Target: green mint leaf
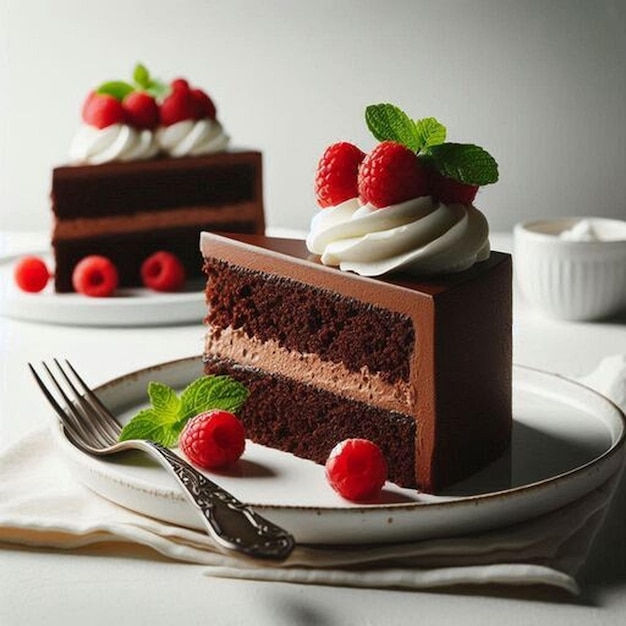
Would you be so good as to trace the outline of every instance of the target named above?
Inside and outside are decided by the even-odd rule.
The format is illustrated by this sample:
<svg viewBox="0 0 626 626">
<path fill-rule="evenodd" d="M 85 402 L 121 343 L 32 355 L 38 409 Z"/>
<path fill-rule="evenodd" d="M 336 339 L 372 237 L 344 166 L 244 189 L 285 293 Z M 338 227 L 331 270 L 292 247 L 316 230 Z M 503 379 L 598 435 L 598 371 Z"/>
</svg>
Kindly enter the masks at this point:
<svg viewBox="0 0 626 626">
<path fill-rule="evenodd" d="M 111 81 L 101 84 L 95 91 L 100 94 L 107 94 L 121 101 L 130 93 L 134 91 L 134 87 L 128 83 L 121 81 Z"/>
<path fill-rule="evenodd" d="M 415 124 L 402 110 L 391 104 L 384 103 L 367 106 L 365 114 L 366 124 L 376 139 L 383 141 L 389 140 L 398 142 L 415 152 L 419 152 L 423 147 L 422 143 Z"/>
<path fill-rule="evenodd" d="M 158 382 L 150 382 L 148 386 L 148 395 L 155 411 L 165 416 L 171 416 L 173 423 L 179 416 L 182 405 L 182 401 L 171 387 Z"/>
<path fill-rule="evenodd" d="M 154 97 L 158 99 L 164 98 L 169 94 L 171 90 L 170 86 L 157 79 L 151 79 L 144 90 Z"/>
<path fill-rule="evenodd" d="M 134 69 L 133 78 L 134 82 L 141 88 L 145 89 L 149 86 L 151 82 L 151 78 L 149 72 L 146 67 L 142 63 L 138 63 Z"/>
<path fill-rule="evenodd" d="M 166 415 L 160 413 L 152 408 L 148 408 L 141 411 L 130 420 L 124 427 L 119 437 L 120 441 L 135 439 L 147 439 L 168 447 L 176 445 L 180 431 L 178 427 L 168 419 Z"/>
<path fill-rule="evenodd" d="M 444 143 L 432 146 L 426 151 L 426 157 L 442 175 L 449 177 L 466 184 L 480 186 L 497 182 L 499 175 L 497 162 L 488 152 L 478 146 L 471 144 Z"/>
<path fill-rule="evenodd" d="M 446 127 L 433 117 L 416 120 L 414 121 L 415 131 L 418 138 L 421 150 L 427 149 L 433 146 L 444 143 L 446 138 Z"/>
<path fill-rule="evenodd" d="M 180 419 L 185 422 L 195 415 L 213 409 L 219 409 L 235 413 L 239 411 L 248 397 L 248 391 L 244 385 L 228 376 L 207 376 L 194 381 L 181 393 L 182 407 L 180 414 Z"/>
<path fill-rule="evenodd" d="M 220 409 L 235 413 L 239 411 L 248 397 L 248 391 L 244 385 L 228 376 L 205 376 L 195 380 L 186 387 L 179 397 L 172 388 L 162 383 L 153 381 L 148 384 L 148 396 L 152 406 L 147 409 L 140 410 L 122 430 L 120 441 L 131 439 L 148 439 L 169 447 L 176 445 L 180 434 L 187 421 L 198 414 L 213 409 Z"/>
</svg>

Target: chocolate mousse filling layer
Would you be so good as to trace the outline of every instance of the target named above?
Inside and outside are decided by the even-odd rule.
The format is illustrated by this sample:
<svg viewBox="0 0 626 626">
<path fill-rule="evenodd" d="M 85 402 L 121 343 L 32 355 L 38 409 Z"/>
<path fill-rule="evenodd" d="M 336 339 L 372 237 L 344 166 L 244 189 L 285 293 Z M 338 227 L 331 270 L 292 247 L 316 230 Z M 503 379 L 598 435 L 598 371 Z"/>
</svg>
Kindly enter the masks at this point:
<svg viewBox="0 0 626 626">
<path fill-rule="evenodd" d="M 359 372 L 351 371 L 340 362 L 324 361 L 316 353 L 304 353 L 284 348 L 276 340 L 260 341 L 250 336 L 243 330 L 230 327 L 225 329 L 208 328 L 204 353 L 224 360 L 237 362 L 246 367 L 253 368 L 262 367 L 264 371 L 292 379 L 298 383 L 314 385 L 326 391 L 360 402 L 371 404 L 385 410 L 408 413 L 411 406 L 409 384 L 403 381 L 393 383 L 387 382 L 380 374 L 372 373 L 364 365 Z"/>
<path fill-rule="evenodd" d="M 139 210 L 123 216 L 80 217 L 55 221 L 53 233 L 53 241 L 91 237 L 96 233 L 100 236 L 114 235 L 120 233 L 136 233 L 158 229 L 171 228 L 173 224 L 180 228 L 189 226 L 197 228 L 197 224 L 212 224 L 214 230 L 225 230 L 237 223 L 246 224 L 248 228 L 255 228 L 258 214 L 258 206 L 250 201 L 237 205 L 236 209 L 221 206 L 213 207 L 196 207 L 192 206 L 164 211 L 152 212 Z"/>
</svg>

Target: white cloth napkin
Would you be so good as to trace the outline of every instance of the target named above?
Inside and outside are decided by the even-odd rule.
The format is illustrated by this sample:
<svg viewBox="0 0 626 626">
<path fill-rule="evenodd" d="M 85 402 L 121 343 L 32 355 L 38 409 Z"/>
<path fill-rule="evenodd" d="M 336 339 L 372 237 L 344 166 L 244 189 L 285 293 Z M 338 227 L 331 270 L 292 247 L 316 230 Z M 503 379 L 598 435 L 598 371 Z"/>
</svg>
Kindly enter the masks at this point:
<svg viewBox="0 0 626 626">
<path fill-rule="evenodd" d="M 99 553 L 123 555 L 143 547 L 143 556 L 149 555 L 147 548 L 174 560 L 207 565 L 207 575 L 235 578 L 378 588 L 390 587 L 419 589 L 463 585 L 551 585 L 577 594 L 576 572 L 583 563 L 605 515 L 619 479 L 617 474 L 600 487 L 583 498 L 556 511 L 520 524 L 475 535 L 398 544 L 343 547 L 331 546 L 298 546 L 285 563 L 275 566 L 220 552 L 205 533 L 146 517 L 116 505 L 96 495 L 75 480 L 56 450 L 47 431 L 37 431 L 0 454 L 0 541 L 29 546 L 71 550 L 99 544 Z M 626 408 L 626 355 L 609 358 L 585 381 L 607 394 L 615 402 Z"/>
</svg>

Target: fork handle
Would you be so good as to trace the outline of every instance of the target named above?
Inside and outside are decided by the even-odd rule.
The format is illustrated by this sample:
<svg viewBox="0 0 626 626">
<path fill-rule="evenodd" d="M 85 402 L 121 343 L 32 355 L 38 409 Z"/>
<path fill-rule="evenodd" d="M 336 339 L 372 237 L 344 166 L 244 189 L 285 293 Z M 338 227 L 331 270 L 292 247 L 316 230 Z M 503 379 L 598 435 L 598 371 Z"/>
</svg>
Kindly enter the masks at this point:
<svg viewBox="0 0 626 626">
<path fill-rule="evenodd" d="M 295 541 L 289 533 L 257 513 L 253 509 L 207 478 L 173 452 L 157 443 L 144 440 L 142 448 L 162 464 L 177 480 L 187 498 L 199 512 L 210 535 L 219 545 L 254 558 L 281 560 L 285 559 L 293 549 Z"/>
</svg>

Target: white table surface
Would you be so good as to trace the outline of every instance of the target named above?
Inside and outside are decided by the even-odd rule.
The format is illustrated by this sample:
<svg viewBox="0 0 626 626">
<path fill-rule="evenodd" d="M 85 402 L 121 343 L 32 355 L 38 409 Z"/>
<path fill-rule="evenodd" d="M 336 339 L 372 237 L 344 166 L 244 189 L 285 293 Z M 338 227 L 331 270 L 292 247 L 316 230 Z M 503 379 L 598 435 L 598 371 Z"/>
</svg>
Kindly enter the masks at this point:
<svg viewBox="0 0 626 626">
<path fill-rule="evenodd" d="M 0 625 L 113 624 L 216 624 L 295 625 L 402 624 L 551 624 L 623 624 L 626 617 L 626 484 L 621 484 L 603 528 L 578 579 L 584 591 L 577 599 L 552 590 L 474 591 L 418 592 L 371 590 L 246 581 L 232 581 L 202 576 L 203 566 L 175 563 L 162 559 L 114 558 L 98 555 L 97 548 L 77 554 L 0 545 Z M 0 318 L 0 449 L 48 423 L 51 412 L 33 383 L 25 364 L 62 356 L 71 360 L 94 385 L 135 369 L 202 352 L 203 331 L 201 324 L 163 328 L 85 328 L 50 325 Z M 602 323 L 566 323 L 547 320 L 534 313 L 516 295 L 514 326 L 514 362 L 574 377 L 590 373 L 604 356 L 626 352 L 626 317 Z M 0 257 L 40 247 L 41 235 L 0 233 Z M 494 249 L 511 251 L 511 235 L 494 233 L 492 240 Z"/>
</svg>

